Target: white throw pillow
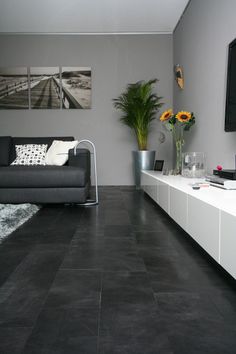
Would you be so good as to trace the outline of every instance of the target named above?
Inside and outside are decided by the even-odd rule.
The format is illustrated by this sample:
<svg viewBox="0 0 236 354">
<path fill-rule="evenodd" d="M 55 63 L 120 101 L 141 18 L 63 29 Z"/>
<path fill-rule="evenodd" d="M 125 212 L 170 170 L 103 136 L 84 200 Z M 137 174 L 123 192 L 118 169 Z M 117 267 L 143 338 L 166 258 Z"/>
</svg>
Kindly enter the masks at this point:
<svg viewBox="0 0 236 354">
<path fill-rule="evenodd" d="M 68 154 L 69 150 L 74 148 L 78 143 L 78 141 L 77 140 L 73 141 L 66 141 L 54 140 L 52 144 L 48 150 L 46 156 L 46 164 L 49 165 L 54 165 L 61 166 L 65 164 L 68 160 Z"/>
<path fill-rule="evenodd" d="M 47 147 L 47 144 L 26 144 L 22 145 L 17 145 L 15 146 L 16 152 L 16 159 L 10 164 L 13 165 L 44 165 L 46 164 L 45 160 Z"/>
</svg>

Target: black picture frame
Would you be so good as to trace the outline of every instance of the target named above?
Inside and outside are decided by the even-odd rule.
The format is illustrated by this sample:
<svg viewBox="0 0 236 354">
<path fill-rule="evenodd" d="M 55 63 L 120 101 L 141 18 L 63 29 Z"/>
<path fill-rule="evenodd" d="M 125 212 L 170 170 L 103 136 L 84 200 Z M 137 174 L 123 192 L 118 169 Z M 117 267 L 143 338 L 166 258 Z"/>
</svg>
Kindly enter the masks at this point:
<svg viewBox="0 0 236 354">
<path fill-rule="evenodd" d="M 154 166 L 154 170 L 157 171 L 162 171 L 163 170 L 164 160 L 156 160 Z"/>
</svg>

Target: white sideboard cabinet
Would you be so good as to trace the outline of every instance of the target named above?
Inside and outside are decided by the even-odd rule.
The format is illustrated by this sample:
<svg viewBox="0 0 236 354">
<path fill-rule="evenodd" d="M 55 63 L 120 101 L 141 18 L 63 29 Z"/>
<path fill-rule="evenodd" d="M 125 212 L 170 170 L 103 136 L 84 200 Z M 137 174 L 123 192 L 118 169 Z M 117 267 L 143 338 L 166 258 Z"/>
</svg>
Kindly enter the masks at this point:
<svg viewBox="0 0 236 354">
<path fill-rule="evenodd" d="M 187 214 L 188 216 L 187 208 L 187 204 L 188 202 L 186 193 L 180 190 L 170 186 L 169 191 L 170 195 L 169 202 L 169 206 L 170 212 L 169 214 L 175 221 L 177 223 L 186 231 L 187 231 Z M 168 188 L 167 186 L 166 184 L 166 188 Z"/>
<path fill-rule="evenodd" d="M 236 280 L 236 217 L 228 213 L 224 212 L 222 212 L 221 217 L 221 222 L 220 227 L 222 236 L 220 242 L 220 263 L 224 269 L 225 268 Z"/>
<path fill-rule="evenodd" d="M 188 196 L 188 227 L 187 232 L 193 237 L 195 241 L 199 243 L 201 247 L 205 249 L 218 263 L 219 261 L 219 213 L 219 209 L 197 198 L 192 196 Z"/>
<path fill-rule="evenodd" d="M 193 190 L 191 185 L 195 182 L 200 180 L 189 179 L 181 176 L 165 176 L 156 171 L 142 171 L 141 185 L 144 191 L 162 208 L 167 212 L 169 216 L 185 230 L 193 239 L 231 275 L 236 279 L 236 190 L 225 190 L 214 187 L 204 187 L 199 190 Z"/>
</svg>

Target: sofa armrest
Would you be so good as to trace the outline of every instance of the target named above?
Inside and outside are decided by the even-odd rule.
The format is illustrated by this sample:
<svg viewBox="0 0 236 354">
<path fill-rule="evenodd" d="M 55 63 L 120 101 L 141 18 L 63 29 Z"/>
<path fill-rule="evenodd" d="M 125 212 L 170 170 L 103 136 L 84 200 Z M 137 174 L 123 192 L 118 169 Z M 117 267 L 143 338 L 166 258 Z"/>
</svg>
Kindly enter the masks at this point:
<svg viewBox="0 0 236 354">
<path fill-rule="evenodd" d="M 74 149 L 70 149 L 69 152 L 68 162 L 68 166 L 72 166 L 81 168 L 85 170 L 86 172 L 86 180 L 90 181 L 91 170 L 90 155 L 90 151 L 87 149 L 83 149 L 80 148 L 76 149 L 76 156 L 74 153 Z"/>
</svg>

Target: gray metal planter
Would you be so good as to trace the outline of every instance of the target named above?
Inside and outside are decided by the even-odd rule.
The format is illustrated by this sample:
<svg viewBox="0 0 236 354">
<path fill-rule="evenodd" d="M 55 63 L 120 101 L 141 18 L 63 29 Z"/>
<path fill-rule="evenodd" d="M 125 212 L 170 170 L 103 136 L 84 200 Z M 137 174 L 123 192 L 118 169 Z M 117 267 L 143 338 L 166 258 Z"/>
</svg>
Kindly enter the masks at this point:
<svg viewBox="0 0 236 354">
<path fill-rule="evenodd" d="M 137 189 L 140 189 L 141 181 L 141 170 L 152 170 L 154 165 L 155 159 L 155 151 L 152 151 L 145 150 L 141 151 L 133 151 L 133 162 L 134 170 L 135 184 Z"/>
</svg>

